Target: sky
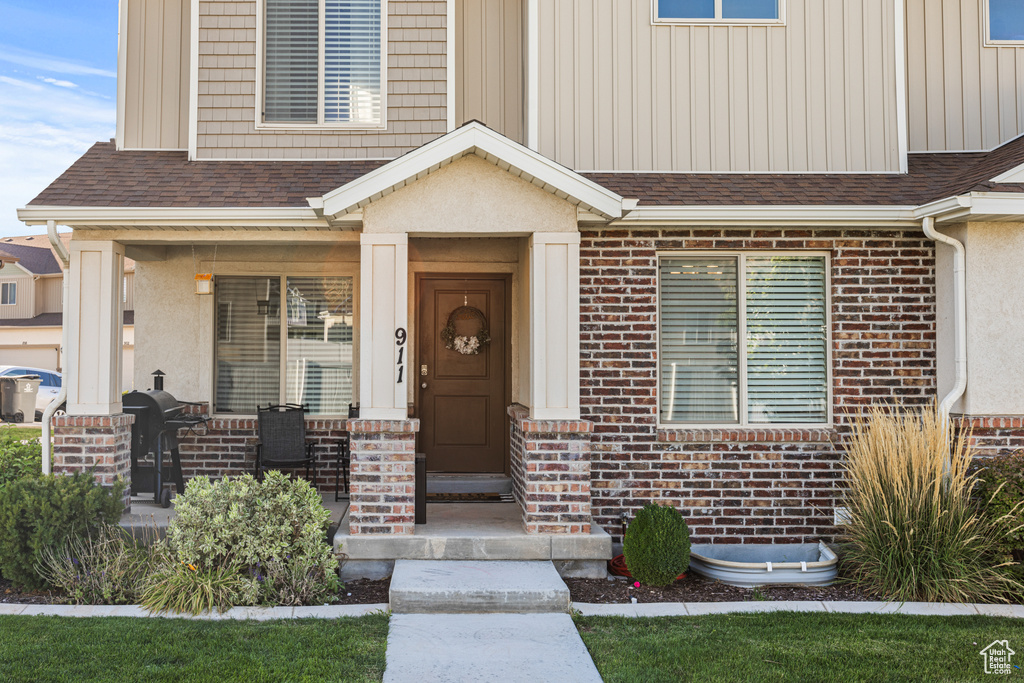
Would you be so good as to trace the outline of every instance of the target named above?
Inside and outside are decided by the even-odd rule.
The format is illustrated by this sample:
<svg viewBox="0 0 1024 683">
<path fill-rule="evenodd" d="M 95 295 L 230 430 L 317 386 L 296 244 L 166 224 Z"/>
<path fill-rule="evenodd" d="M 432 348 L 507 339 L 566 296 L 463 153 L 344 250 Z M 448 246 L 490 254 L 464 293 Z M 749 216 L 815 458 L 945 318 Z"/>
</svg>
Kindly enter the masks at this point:
<svg viewBox="0 0 1024 683">
<path fill-rule="evenodd" d="M 42 233 L 46 228 L 28 227 L 17 219 L 16 209 L 24 206 L 96 142 L 114 138 L 116 113 L 116 71 L 118 16 L 118 0 L 0 0 L 0 236 Z"/>
</svg>

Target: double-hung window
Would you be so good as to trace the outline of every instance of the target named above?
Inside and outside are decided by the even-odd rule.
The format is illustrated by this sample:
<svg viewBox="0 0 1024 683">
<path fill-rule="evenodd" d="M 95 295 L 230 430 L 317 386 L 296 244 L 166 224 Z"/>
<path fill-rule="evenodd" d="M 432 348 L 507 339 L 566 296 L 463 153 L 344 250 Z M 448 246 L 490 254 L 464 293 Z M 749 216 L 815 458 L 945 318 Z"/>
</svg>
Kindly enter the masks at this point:
<svg viewBox="0 0 1024 683">
<path fill-rule="evenodd" d="M 730 22 L 777 22 L 781 20 L 781 3 L 785 0 L 652 0 L 654 4 L 654 17 L 657 22 L 674 23 L 707 22 L 719 21 Z"/>
<path fill-rule="evenodd" d="M 258 406 L 287 403 L 304 404 L 313 415 L 347 415 L 352 396 L 353 358 L 353 277 L 290 277 L 218 277 L 216 283 L 216 363 L 215 412 L 254 415 Z"/>
<path fill-rule="evenodd" d="M 987 0 L 987 20 L 988 42 L 997 44 L 1002 43 L 1024 43 L 1024 3 L 1020 0 Z"/>
<path fill-rule="evenodd" d="M 17 301 L 17 283 L 10 282 L 0 284 L 0 305 L 16 305 Z"/>
<path fill-rule="evenodd" d="M 667 425 L 820 425 L 829 422 L 828 264 L 826 255 L 807 254 L 789 255 L 757 253 L 663 256 L 659 262 L 660 362 L 660 423 Z"/>
<path fill-rule="evenodd" d="M 385 120 L 384 86 L 385 82 L 385 0 L 263 0 L 264 12 L 263 20 L 262 107 L 260 122 L 265 125 L 324 126 L 367 128 L 384 126 Z"/>
</svg>

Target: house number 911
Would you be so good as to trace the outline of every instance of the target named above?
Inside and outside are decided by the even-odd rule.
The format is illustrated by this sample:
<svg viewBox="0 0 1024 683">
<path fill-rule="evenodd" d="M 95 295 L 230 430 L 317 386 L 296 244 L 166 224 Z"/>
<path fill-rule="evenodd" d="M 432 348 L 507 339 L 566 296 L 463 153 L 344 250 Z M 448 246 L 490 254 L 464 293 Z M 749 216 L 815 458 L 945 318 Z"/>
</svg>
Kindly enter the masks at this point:
<svg viewBox="0 0 1024 683">
<path fill-rule="evenodd" d="M 403 328 L 398 328 L 395 333 L 396 343 L 398 347 L 398 359 L 397 363 L 398 369 L 398 373 L 397 384 L 402 384 L 404 381 L 404 371 L 405 365 L 404 356 L 405 346 L 407 342 L 407 331 Z"/>
</svg>

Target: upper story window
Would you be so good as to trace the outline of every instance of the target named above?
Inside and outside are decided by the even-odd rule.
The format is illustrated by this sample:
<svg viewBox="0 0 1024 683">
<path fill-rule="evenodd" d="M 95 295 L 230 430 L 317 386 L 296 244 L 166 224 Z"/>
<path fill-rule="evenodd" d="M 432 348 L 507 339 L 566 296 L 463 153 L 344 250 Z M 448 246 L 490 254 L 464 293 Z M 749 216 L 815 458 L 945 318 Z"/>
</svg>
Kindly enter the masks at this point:
<svg viewBox="0 0 1024 683">
<path fill-rule="evenodd" d="M 17 283 L 2 283 L 0 286 L 0 305 L 16 305 L 17 301 Z"/>
<path fill-rule="evenodd" d="M 988 42 L 1003 42 L 1024 43 L 1024 3 L 1019 0 L 988 0 Z"/>
<path fill-rule="evenodd" d="M 365 128 L 384 126 L 384 69 L 386 62 L 384 51 L 385 0 L 264 0 L 262 123 L 272 125 L 316 125 Z"/>
<path fill-rule="evenodd" d="M 781 19 L 780 4 L 783 0 L 653 0 L 655 7 L 655 15 L 656 21 L 668 23 L 685 23 L 719 21 L 748 23 L 753 22 L 776 22 Z"/>
<path fill-rule="evenodd" d="M 660 261 L 660 423 L 665 424 L 696 425 L 820 425 L 829 422 L 828 259 L 823 255 L 751 253 L 664 257 Z"/>
</svg>

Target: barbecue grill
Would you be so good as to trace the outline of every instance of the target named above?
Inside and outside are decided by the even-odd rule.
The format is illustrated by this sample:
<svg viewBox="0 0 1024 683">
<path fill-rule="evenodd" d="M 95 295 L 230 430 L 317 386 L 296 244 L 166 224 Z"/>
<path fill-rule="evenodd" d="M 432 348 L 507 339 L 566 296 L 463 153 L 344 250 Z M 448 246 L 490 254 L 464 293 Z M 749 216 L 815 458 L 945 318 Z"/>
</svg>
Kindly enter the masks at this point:
<svg viewBox="0 0 1024 683">
<path fill-rule="evenodd" d="M 179 401 L 166 391 L 153 390 L 144 392 L 134 391 L 123 396 L 123 410 L 136 417 L 132 426 L 131 459 L 131 492 L 133 496 L 152 493 L 154 502 L 169 508 L 171 498 L 170 483 L 174 484 L 179 494 L 185 489 L 180 460 L 177 433 L 180 428 L 192 428 L 207 423 L 205 418 L 183 413 L 188 403 Z"/>
</svg>

